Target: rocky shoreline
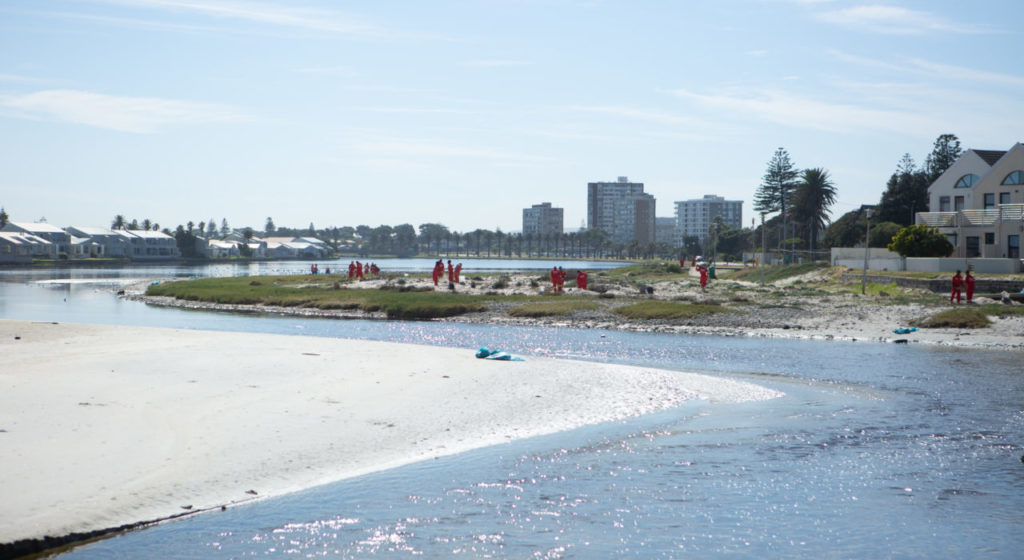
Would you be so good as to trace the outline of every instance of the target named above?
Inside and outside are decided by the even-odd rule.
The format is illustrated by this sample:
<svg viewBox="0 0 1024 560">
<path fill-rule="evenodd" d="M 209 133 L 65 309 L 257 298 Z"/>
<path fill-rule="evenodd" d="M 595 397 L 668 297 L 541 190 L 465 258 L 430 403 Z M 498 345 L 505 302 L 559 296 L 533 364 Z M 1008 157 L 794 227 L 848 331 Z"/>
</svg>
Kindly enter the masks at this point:
<svg viewBox="0 0 1024 560">
<path fill-rule="evenodd" d="M 901 335 L 892 331 L 949 307 L 943 295 L 920 291 L 918 302 L 898 303 L 886 295 L 879 297 L 862 296 L 853 290 L 827 292 L 813 287 L 817 275 L 784 280 L 765 288 L 750 282 L 716 281 L 704 294 L 690 278 L 652 284 L 653 295 L 641 295 L 636 286 L 623 283 L 597 284 L 598 292 L 567 287 L 564 293 L 551 298 L 588 298 L 601 304 L 598 309 L 575 311 L 564 316 L 520 317 L 510 315 L 509 310 L 523 303 L 500 301 L 489 303 L 487 310 L 439 320 L 462 323 L 614 330 L 640 332 L 695 335 L 923 344 L 1019 351 L 1024 350 L 1024 316 L 992 317 L 993 326 L 980 329 L 929 328 Z M 342 319 L 386 320 L 385 313 L 255 305 L 231 305 L 146 296 L 143 286 L 136 286 L 123 296 L 155 305 L 214 311 Z M 705 314 L 683 320 L 639 320 L 623 317 L 611 311 L 618 306 L 645 300 L 678 301 L 725 306 L 729 312 Z M 538 295 L 547 292 L 536 276 L 519 274 L 503 277 L 500 285 L 494 277 L 476 277 L 455 287 L 458 293 L 498 295 Z M 349 285 L 347 289 L 378 289 L 398 281 L 393 276 Z M 402 285 L 414 289 L 437 289 L 427 279 L 400 278 Z M 999 302 L 986 298 L 976 298 L 978 304 Z"/>
</svg>

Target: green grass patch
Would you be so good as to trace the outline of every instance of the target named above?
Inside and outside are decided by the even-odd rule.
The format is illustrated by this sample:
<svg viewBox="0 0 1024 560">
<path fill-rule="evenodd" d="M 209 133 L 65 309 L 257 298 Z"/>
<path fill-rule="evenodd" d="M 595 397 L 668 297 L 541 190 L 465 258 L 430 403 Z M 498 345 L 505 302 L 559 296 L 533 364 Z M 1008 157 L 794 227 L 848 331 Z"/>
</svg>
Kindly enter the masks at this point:
<svg viewBox="0 0 1024 560">
<path fill-rule="evenodd" d="M 309 276 L 290 277 L 263 277 L 213 278 L 163 283 L 147 288 L 147 295 L 173 297 L 177 299 L 237 305 L 258 305 L 311 308 L 327 310 L 347 309 L 368 312 L 384 312 L 391 319 L 414 320 L 440 318 L 487 310 L 487 300 L 481 297 L 430 291 L 431 292 L 354 289 L 333 289 L 334 279 L 318 281 Z"/>
<path fill-rule="evenodd" d="M 959 307 L 938 312 L 930 316 L 911 322 L 911 325 L 923 328 L 985 328 L 991 326 L 991 321 L 984 310 L 976 308 Z"/>
<path fill-rule="evenodd" d="M 686 303 L 674 301 L 647 301 L 618 307 L 611 311 L 617 314 L 630 319 L 645 320 L 658 320 L 687 319 L 707 314 L 729 312 L 735 312 L 716 304 Z"/>
<path fill-rule="evenodd" d="M 507 312 L 510 316 L 522 318 L 536 318 L 554 316 L 565 316 L 577 311 L 588 311 L 598 309 L 602 305 L 592 301 L 566 300 L 560 301 L 529 303 L 512 308 Z"/>
<path fill-rule="evenodd" d="M 1024 306 L 1012 306 L 1001 304 L 991 304 L 977 307 L 988 316 L 996 316 L 1002 318 L 1013 316 L 1024 315 Z"/>
</svg>

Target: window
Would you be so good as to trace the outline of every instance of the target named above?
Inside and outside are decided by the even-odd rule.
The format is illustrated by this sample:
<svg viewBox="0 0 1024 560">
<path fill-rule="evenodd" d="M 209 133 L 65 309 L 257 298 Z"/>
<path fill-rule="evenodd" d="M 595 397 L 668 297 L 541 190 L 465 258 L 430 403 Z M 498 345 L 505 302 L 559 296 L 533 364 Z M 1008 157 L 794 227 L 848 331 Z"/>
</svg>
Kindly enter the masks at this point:
<svg viewBox="0 0 1024 560">
<path fill-rule="evenodd" d="M 1010 204 L 1010 193 L 1008 192 L 1002 192 L 1000 193 L 999 194 L 999 203 L 1002 204 Z"/>
<path fill-rule="evenodd" d="M 995 206 L 995 193 L 984 193 L 984 209 L 988 210 L 989 209 L 993 209 Z"/>
<path fill-rule="evenodd" d="M 975 236 L 969 236 L 965 237 L 966 247 L 966 254 L 967 258 L 972 258 L 979 257 L 981 254 L 980 250 L 979 237 Z"/>
<path fill-rule="evenodd" d="M 985 244 L 988 245 L 993 245 L 995 240 L 994 239 L 994 232 L 987 232 L 984 234 L 985 240 Z"/>
<path fill-rule="evenodd" d="M 1005 177 L 1001 184 L 1004 185 L 1024 185 L 1024 170 L 1016 170 Z"/>
<path fill-rule="evenodd" d="M 939 212 L 950 212 L 950 196 L 941 196 L 939 199 Z"/>
<path fill-rule="evenodd" d="M 1008 235 L 1007 240 L 1007 258 L 1020 258 L 1020 242 L 1019 235 Z"/>
<path fill-rule="evenodd" d="M 954 199 L 954 211 L 959 211 L 964 210 L 965 206 L 965 196 L 956 196 Z"/>
<path fill-rule="evenodd" d="M 974 186 L 977 182 L 979 178 L 976 174 L 968 174 L 961 177 L 957 182 L 953 188 L 969 188 Z"/>
</svg>

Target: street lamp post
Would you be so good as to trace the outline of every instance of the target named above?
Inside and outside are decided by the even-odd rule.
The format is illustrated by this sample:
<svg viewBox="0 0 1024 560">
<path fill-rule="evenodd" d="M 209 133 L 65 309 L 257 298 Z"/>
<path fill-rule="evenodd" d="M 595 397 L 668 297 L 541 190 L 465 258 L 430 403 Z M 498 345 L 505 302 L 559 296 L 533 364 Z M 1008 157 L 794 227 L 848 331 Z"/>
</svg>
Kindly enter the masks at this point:
<svg viewBox="0 0 1024 560">
<path fill-rule="evenodd" d="M 865 295 L 866 291 L 866 278 L 869 261 L 870 231 L 870 224 L 871 208 L 865 208 L 866 224 L 865 250 L 864 261 L 864 266 L 862 274 L 862 295 Z"/>
<path fill-rule="evenodd" d="M 765 286 L 764 263 L 766 256 L 766 237 L 765 218 L 765 214 L 763 211 L 761 214 L 762 234 L 762 247 L 761 270 L 761 286 Z"/>
</svg>

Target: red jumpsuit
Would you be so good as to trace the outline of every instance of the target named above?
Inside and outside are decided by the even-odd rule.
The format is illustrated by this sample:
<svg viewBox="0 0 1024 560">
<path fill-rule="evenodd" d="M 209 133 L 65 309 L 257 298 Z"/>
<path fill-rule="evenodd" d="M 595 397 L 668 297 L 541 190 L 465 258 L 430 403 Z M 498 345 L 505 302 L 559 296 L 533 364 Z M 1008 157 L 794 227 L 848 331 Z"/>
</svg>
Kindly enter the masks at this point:
<svg viewBox="0 0 1024 560">
<path fill-rule="evenodd" d="M 561 275 L 557 267 L 551 270 L 550 273 L 553 291 L 558 291 L 558 286 Z"/>
<path fill-rule="evenodd" d="M 974 276 L 967 272 L 964 280 L 964 284 L 966 289 L 966 303 L 972 303 L 972 301 L 975 285 L 975 280 Z"/>
<path fill-rule="evenodd" d="M 460 281 L 460 275 L 462 267 L 461 263 L 459 263 L 455 266 L 454 271 L 454 279 L 455 283 L 459 283 Z"/>
<path fill-rule="evenodd" d="M 354 266 L 356 278 L 362 280 L 364 277 L 363 272 L 363 268 L 362 264 L 358 261 L 356 261 Z"/>
<path fill-rule="evenodd" d="M 443 263 L 439 260 L 435 265 L 432 275 L 433 282 L 435 286 L 437 286 L 444 267 Z"/>
<path fill-rule="evenodd" d="M 586 272 L 582 271 L 578 271 L 576 279 L 578 289 L 587 290 L 587 280 L 588 276 Z"/>
<path fill-rule="evenodd" d="M 961 299 L 961 295 L 962 277 L 958 271 L 952 278 L 952 289 L 950 297 L 950 302 L 952 302 L 955 298 L 957 303 L 960 303 Z"/>
<path fill-rule="evenodd" d="M 355 274 L 354 271 L 354 266 L 355 268 L 354 262 L 350 262 L 350 264 L 348 267 L 348 277 L 349 279 L 353 279 Z"/>
<path fill-rule="evenodd" d="M 703 266 L 698 269 L 700 276 L 700 285 L 703 292 L 706 287 L 708 280 L 708 268 Z"/>
<path fill-rule="evenodd" d="M 454 268 L 450 260 L 449 260 L 447 265 L 448 279 L 449 283 L 454 283 L 454 279 L 455 277 L 454 272 Z"/>
</svg>

